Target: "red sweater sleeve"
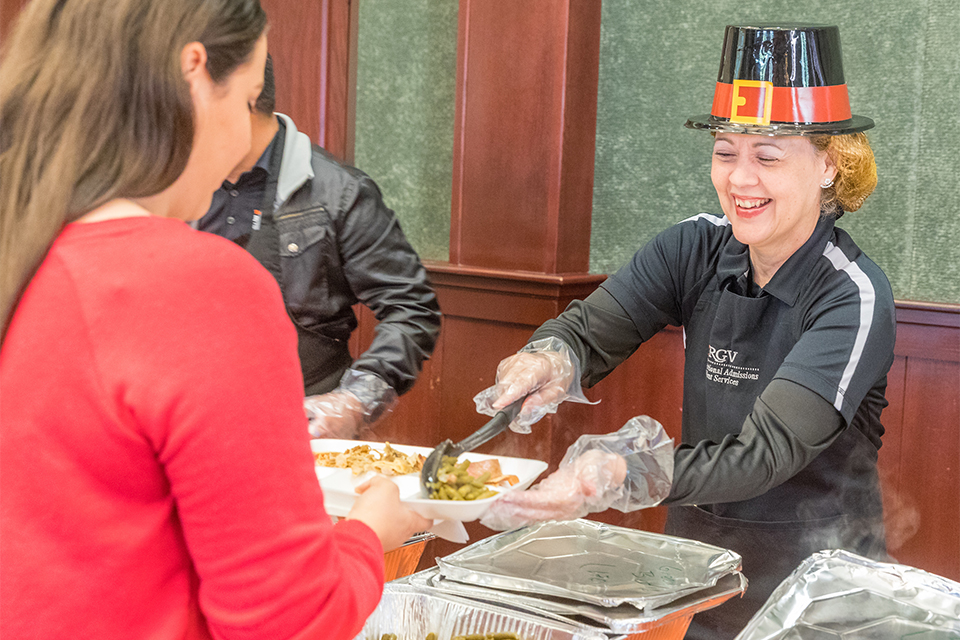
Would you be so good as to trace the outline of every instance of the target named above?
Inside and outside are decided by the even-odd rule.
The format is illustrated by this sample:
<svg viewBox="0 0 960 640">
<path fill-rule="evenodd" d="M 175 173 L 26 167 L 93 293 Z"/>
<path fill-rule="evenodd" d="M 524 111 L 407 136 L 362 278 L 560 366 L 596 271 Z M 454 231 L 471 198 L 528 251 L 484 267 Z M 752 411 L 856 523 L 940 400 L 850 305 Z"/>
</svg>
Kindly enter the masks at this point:
<svg viewBox="0 0 960 640">
<path fill-rule="evenodd" d="M 199 603 L 214 638 L 352 638 L 379 601 L 383 583 L 383 550 L 373 531 L 358 521 L 332 525 L 323 508 L 302 405 L 302 382 L 296 347 L 296 333 L 285 313 L 277 283 L 253 258 L 227 241 L 183 228 L 167 241 L 152 239 L 164 266 L 150 269 L 150 261 L 138 256 L 146 266 L 122 307 L 106 310 L 93 325 L 94 339 L 101 343 L 99 367 L 109 393 L 119 398 L 152 447 L 167 479 L 185 542 L 199 579 Z"/>
</svg>

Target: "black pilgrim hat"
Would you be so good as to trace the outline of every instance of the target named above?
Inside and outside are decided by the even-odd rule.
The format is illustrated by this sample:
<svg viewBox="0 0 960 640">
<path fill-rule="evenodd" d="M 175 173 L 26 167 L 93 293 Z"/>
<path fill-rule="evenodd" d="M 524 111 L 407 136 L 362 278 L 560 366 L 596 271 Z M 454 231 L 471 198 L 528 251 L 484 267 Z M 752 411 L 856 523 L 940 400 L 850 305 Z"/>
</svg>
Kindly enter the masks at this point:
<svg viewBox="0 0 960 640">
<path fill-rule="evenodd" d="M 689 118 L 685 127 L 739 133 L 755 133 L 775 135 L 843 134 L 859 132 L 874 127 L 873 119 L 852 115 L 843 72 L 839 30 L 837 26 L 798 24 L 777 26 L 730 25 L 726 27 L 719 74 L 710 114 Z"/>
</svg>

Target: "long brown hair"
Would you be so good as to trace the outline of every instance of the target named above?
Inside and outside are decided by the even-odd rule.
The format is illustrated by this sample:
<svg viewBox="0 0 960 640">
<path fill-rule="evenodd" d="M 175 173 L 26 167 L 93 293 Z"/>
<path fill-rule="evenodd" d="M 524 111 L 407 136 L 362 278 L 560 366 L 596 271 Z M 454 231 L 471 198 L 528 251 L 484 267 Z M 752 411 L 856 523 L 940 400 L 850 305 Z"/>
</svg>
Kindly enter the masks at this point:
<svg viewBox="0 0 960 640">
<path fill-rule="evenodd" d="M 24 8 L 12 33 L 5 41 L 0 66 L 0 342 L 5 335 L 17 302 L 64 225 L 114 198 L 151 196 L 169 187 L 183 171 L 191 151 L 194 131 L 192 99 L 180 68 L 180 52 L 189 42 L 199 42 L 207 48 L 207 68 L 215 82 L 221 82 L 248 58 L 266 26 L 266 16 L 258 0 L 34 0 Z"/>
</svg>

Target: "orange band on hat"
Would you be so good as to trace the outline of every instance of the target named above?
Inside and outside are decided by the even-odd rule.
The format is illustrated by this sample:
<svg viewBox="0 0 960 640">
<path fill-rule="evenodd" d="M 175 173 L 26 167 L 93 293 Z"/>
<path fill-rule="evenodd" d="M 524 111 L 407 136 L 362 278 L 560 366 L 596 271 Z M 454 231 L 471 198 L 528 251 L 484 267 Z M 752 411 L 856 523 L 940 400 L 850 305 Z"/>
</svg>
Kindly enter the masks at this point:
<svg viewBox="0 0 960 640">
<path fill-rule="evenodd" d="M 735 80 L 733 84 L 717 82 L 711 115 L 743 124 L 766 125 L 772 122 L 799 123 L 823 123 L 847 120 L 851 118 L 848 93 L 846 85 L 811 87 L 775 87 L 769 82 Z"/>
</svg>

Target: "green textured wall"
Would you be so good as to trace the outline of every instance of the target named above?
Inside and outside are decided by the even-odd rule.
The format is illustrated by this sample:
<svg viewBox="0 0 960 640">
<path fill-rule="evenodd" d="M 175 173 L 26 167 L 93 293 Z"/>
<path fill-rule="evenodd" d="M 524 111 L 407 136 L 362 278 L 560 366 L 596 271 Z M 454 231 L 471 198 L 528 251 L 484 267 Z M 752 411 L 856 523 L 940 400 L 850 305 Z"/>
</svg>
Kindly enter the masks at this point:
<svg viewBox="0 0 960 640">
<path fill-rule="evenodd" d="M 362 0 L 359 4 L 355 164 L 374 178 L 382 190 L 386 203 L 395 210 L 407 237 L 423 259 L 447 260 L 449 252 L 457 33 L 457 0 Z"/>
<path fill-rule="evenodd" d="M 886 271 L 898 299 L 959 303 L 960 299 L 960 67 L 960 2 L 953 0 L 859 0 L 855 2 L 772 0 L 761 2 L 715 0 L 711 3 L 660 1 L 603 0 L 591 269 L 594 273 L 611 272 L 627 261 L 636 249 L 664 227 L 701 211 L 720 212 L 709 178 L 711 135 L 683 128 L 687 116 L 709 112 L 718 69 L 724 24 L 780 20 L 836 24 L 840 27 L 846 77 L 853 112 L 874 118 L 878 126 L 868 133 L 878 161 L 879 187 L 858 212 L 849 214 L 840 221 L 867 254 Z"/>
<path fill-rule="evenodd" d="M 709 112 L 725 24 L 756 20 L 821 22 L 839 25 L 853 112 L 874 118 L 878 126 L 869 132 L 879 166 L 879 187 L 860 210 L 839 221 L 888 275 L 898 299 L 960 303 L 960 45 L 960 3 L 955 0 L 810 0 L 799 5 L 791 0 L 688 2 L 669 0 L 603 0 L 591 272 L 613 272 L 656 232 L 699 211 L 720 211 L 709 179 L 710 135 L 682 128 L 687 116 Z M 421 256 L 444 261 L 448 257 L 457 24 L 457 0 L 362 0 L 360 4 L 356 151 L 356 164 L 376 178 Z"/>
</svg>

